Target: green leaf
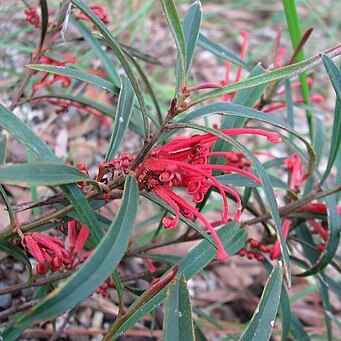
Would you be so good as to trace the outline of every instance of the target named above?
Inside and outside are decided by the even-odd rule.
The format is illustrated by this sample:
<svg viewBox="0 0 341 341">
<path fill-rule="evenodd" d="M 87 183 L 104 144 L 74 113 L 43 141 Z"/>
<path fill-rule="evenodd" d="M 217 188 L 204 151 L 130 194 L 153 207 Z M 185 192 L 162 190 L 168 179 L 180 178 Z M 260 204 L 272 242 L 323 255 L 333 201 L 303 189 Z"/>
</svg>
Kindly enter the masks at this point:
<svg viewBox="0 0 341 341">
<path fill-rule="evenodd" d="M 229 175 L 224 175 L 216 176 L 216 179 L 222 184 L 226 185 L 230 185 L 244 187 L 261 187 L 261 185 L 243 175 L 239 174 L 227 174 Z M 286 190 L 290 190 L 285 182 L 278 178 L 273 176 L 269 175 L 269 178 L 273 187 L 277 188 L 281 188 Z"/>
<path fill-rule="evenodd" d="M 184 257 L 183 257 L 179 263 L 180 267 L 177 274 L 179 276 L 185 275 L 184 276 L 189 279 L 199 272 L 210 262 L 216 257 L 216 248 L 204 239 L 202 242 L 193 249 Z M 243 247 L 244 247 L 247 239 L 246 231 L 244 229 L 240 229 L 236 223 L 232 222 L 225 227 L 218 230 L 217 232 L 222 241 L 225 249 L 228 253 L 231 256 L 237 252 Z M 126 320 L 112 337 L 116 337 L 133 326 L 138 321 L 144 316 L 154 309 L 166 298 L 167 288 L 165 288 L 148 302 L 147 302 L 135 313 Z M 139 304 L 137 300 L 130 309 Z"/>
<path fill-rule="evenodd" d="M 10 223 L 11 227 L 14 227 L 16 223 L 16 218 L 15 213 L 13 209 L 9 198 L 5 190 L 1 184 L 0 187 L 0 196 L 2 199 L 5 205 L 8 212 Z"/>
<path fill-rule="evenodd" d="M 183 24 L 183 28 L 186 45 L 187 57 L 185 63 L 185 69 L 186 75 L 189 73 L 192 63 L 195 52 L 196 47 L 198 40 L 201 23 L 202 13 L 202 7 L 200 1 L 195 1 L 190 7 L 184 19 Z"/>
<path fill-rule="evenodd" d="M 13 257 L 17 260 L 21 262 L 25 265 L 29 272 L 29 278 L 28 280 L 31 284 L 33 276 L 32 267 L 32 266 L 25 252 L 16 246 L 13 245 L 9 242 L 5 240 L 1 239 L 0 240 L 0 251 L 1 251 Z"/>
<path fill-rule="evenodd" d="M 102 78 L 77 69 L 66 67 L 57 66 L 53 66 L 41 64 L 28 64 L 27 67 L 34 70 L 46 72 L 50 73 L 69 77 L 97 86 L 114 93 L 118 94 L 120 89 L 116 87 L 113 83 Z"/>
<path fill-rule="evenodd" d="M 39 48 L 39 54 L 41 53 L 46 35 L 48 27 L 48 8 L 47 1 L 45 0 L 39 0 L 41 11 L 41 34 Z"/>
<path fill-rule="evenodd" d="M 89 107 L 98 111 L 103 114 L 112 118 L 116 117 L 115 116 L 115 112 L 114 108 L 110 108 L 94 101 L 88 99 L 82 96 L 72 96 L 65 94 L 60 95 L 56 94 L 52 94 L 54 95 L 45 95 L 33 97 L 24 101 L 23 101 L 19 104 L 21 104 L 32 101 L 33 103 L 35 100 L 52 99 L 59 99 L 73 102 L 78 103 L 85 106 L 85 107 Z"/>
<path fill-rule="evenodd" d="M 38 321 L 55 317 L 72 308 L 93 293 L 97 286 L 103 283 L 117 266 L 127 249 L 133 228 L 138 206 L 138 186 L 135 178 L 128 176 L 125 183 L 124 192 L 121 204 L 116 216 L 108 231 L 86 263 L 73 274 L 63 285 L 52 292 L 37 305 L 16 319 L 3 333 L 3 337 L 7 340 L 14 340 L 29 326 Z"/>
<path fill-rule="evenodd" d="M 334 115 L 334 119 L 332 127 L 332 131 L 331 144 L 330 148 L 328 161 L 327 166 L 325 172 L 321 181 L 324 182 L 327 178 L 333 166 L 341 146 L 341 72 L 327 55 L 322 55 L 322 59 L 334 89 L 337 97 L 335 106 Z"/>
<path fill-rule="evenodd" d="M 251 71 L 251 67 L 241 59 L 237 55 L 211 40 L 211 39 L 202 34 L 199 34 L 198 44 L 203 48 L 208 51 L 212 53 L 216 56 L 222 58 L 231 62 L 231 63 L 241 67 L 248 71 Z"/>
<path fill-rule="evenodd" d="M 114 68 L 114 63 L 113 58 L 109 58 L 109 55 L 103 50 L 99 41 L 93 36 L 91 31 L 79 20 L 75 20 L 72 16 L 70 19 L 71 22 L 77 29 L 82 35 L 89 45 L 90 47 L 101 62 L 109 77 L 112 83 L 118 88 L 120 87 L 120 79 L 115 67 Z"/>
<path fill-rule="evenodd" d="M 330 303 L 329 291 L 326 285 L 321 278 L 322 277 L 317 277 L 317 284 L 318 282 L 319 291 L 322 302 L 324 313 L 325 323 L 326 327 L 327 335 L 326 334 L 328 340 L 333 340 L 333 334 L 330 316 L 325 313 L 332 310 L 332 307 Z"/>
<path fill-rule="evenodd" d="M 232 93 L 241 90 L 255 87 L 261 85 L 270 83 L 274 81 L 294 77 L 298 75 L 303 72 L 311 70 L 315 68 L 322 63 L 320 54 L 300 62 L 271 71 L 270 71 L 260 75 L 248 78 L 239 82 L 230 84 L 214 90 L 206 92 L 206 93 L 197 97 L 192 100 L 187 104 L 186 109 L 204 101 L 213 98 L 221 96 L 228 93 Z M 341 43 L 340 44 L 322 52 L 332 58 L 340 54 L 341 54 Z"/>
<path fill-rule="evenodd" d="M 304 328 L 302 324 L 298 318 L 292 314 L 291 316 L 290 327 L 290 332 L 294 339 L 295 340 L 309 341 L 311 340 L 309 336 Z"/>
<path fill-rule="evenodd" d="M 190 298 L 185 277 L 182 275 L 180 279 L 178 279 L 176 283 L 168 288 L 166 296 L 165 306 L 164 327 L 163 337 L 165 341 L 189 340 L 187 341 L 195 340 L 194 333 L 194 328 L 192 314 L 192 310 Z"/>
<path fill-rule="evenodd" d="M 170 28 L 177 47 L 178 54 L 180 66 L 180 81 L 176 83 L 181 86 L 177 89 L 177 94 L 185 84 L 186 74 L 187 52 L 187 48 L 184 34 L 183 30 L 177 11 L 175 4 L 173 0 L 161 0 L 162 8 Z"/>
<path fill-rule="evenodd" d="M 154 106 L 155 107 L 157 120 L 156 119 L 152 113 L 148 113 L 148 116 L 154 124 L 158 127 L 162 124 L 163 120 L 162 112 L 156 96 L 148 77 L 143 69 L 139 64 L 132 54 L 129 53 L 127 49 L 124 50 L 125 54 L 127 55 L 131 62 L 135 67 L 140 77 L 144 84 L 146 92 L 148 93 Z"/>
<path fill-rule="evenodd" d="M 135 92 L 137 98 L 139 103 L 142 116 L 144 123 L 144 129 L 146 135 L 148 132 L 148 113 L 142 92 L 134 74 L 130 65 L 127 60 L 125 55 L 120 45 L 108 29 L 104 24 L 98 17 L 88 6 L 84 1 L 80 0 L 71 0 L 71 2 L 83 12 L 98 29 L 103 36 L 108 45 L 111 47 L 117 58 L 121 64 L 127 75 Z"/>
<path fill-rule="evenodd" d="M 105 160 L 109 161 L 113 159 L 120 145 L 131 118 L 132 111 L 134 104 L 134 92 L 130 82 L 125 76 L 121 76 L 121 91 L 119 95 L 116 115 L 107 154 Z"/>
<path fill-rule="evenodd" d="M 0 165 L 4 164 L 6 160 L 7 144 L 7 136 L 2 133 L 0 133 Z"/>
<path fill-rule="evenodd" d="M 260 301 L 252 318 L 247 328 L 242 335 L 240 339 L 242 341 L 262 340 L 263 341 L 271 339 L 272 330 L 274 326 L 281 295 L 282 283 L 282 270 L 281 265 L 273 269 L 264 288 Z"/>
<path fill-rule="evenodd" d="M 292 45 L 295 51 L 301 43 L 302 36 L 300 26 L 300 21 L 297 13 L 295 0 L 282 0 L 284 6 L 284 10 L 290 34 Z M 300 80 L 302 93 L 304 100 L 304 104 L 309 104 L 309 87 L 307 81 L 307 74 L 303 71 L 299 76 Z M 313 140 L 314 134 L 314 123 L 313 118 L 310 111 L 307 109 L 306 114 L 309 129 L 310 136 Z M 304 61 L 304 57 L 303 46 L 296 56 L 295 61 L 300 62 Z"/>
<path fill-rule="evenodd" d="M 0 166 L 0 182 L 4 182 L 10 184 L 15 184 L 26 183 L 33 186 L 42 185 L 50 185 L 50 186 L 74 183 L 81 181 L 96 182 L 74 167 L 60 164 L 44 163 L 27 163 L 29 164 L 8 165 Z"/>
</svg>

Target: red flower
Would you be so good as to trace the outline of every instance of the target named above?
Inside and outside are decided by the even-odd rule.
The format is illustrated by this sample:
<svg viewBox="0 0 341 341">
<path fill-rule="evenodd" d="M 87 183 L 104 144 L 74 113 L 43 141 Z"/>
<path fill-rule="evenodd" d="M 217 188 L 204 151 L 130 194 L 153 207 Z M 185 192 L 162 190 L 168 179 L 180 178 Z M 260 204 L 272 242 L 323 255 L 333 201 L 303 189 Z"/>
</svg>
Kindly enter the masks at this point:
<svg viewBox="0 0 341 341">
<path fill-rule="evenodd" d="M 40 26 L 40 18 L 36 8 L 34 7 L 29 8 L 25 9 L 26 21 L 28 22 L 37 28 L 41 27 Z"/>
<path fill-rule="evenodd" d="M 108 18 L 107 12 L 105 8 L 103 6 L 97 5 L 92 5 L 88 7 L 99 17 L 99 19 L 105 24 L 109 24 L 110 22 Z M 89 21 L 89 18 L 82 12 L 77 15 L 76 14 L 76 19 L 80 20 L 84 20 Z M 96 27 L 94 24 L 94 29 L 96 29 Z"/>
<path fill-rule="evenodd" d="M 49 86 L 59 81 L 62 81 L 61 86 L 64 87 L 69 87 L 71 83 L 71 79 L 70 77 L 54 74 L 50 80 L 46 80 L 50 75 L 50 73 L 46 72 L 39 82 L 35 83 L 33 87 L 33 91 L 31 96 L 33 96 L 39 88 Z M 68 58 L 62 61 L 56 60 L 46 56 L 41 57 L 40 62 L 40 64 L 46 64 L 56 66 L 64 66 L 67 64 L 73 64 L 77 63 L 78 60 L 71 54 L 62 54 L 61 57 L 66 58 Z"/>
<path fill-rule="evenodd" d="M 65 269 L 75 269 L 80 264 L 84 262 L 91 254 L 92 250 L 86 252 L 81 256 L 82 251 L 89 234 L 89 230 L 84 223 L 77 235 L 77 220 L 72 220 L 67 224 L 68 230 L 68 251 L 66 248 L 64 242 L 54 237 L 37 232 L 29 233 L 25 233 L 23 236 L 22 244 L 27 251 L 35 258 L 38 263 L 36 268 L 38 273 L 42 274 L 46 273 L 49 268 L 52 271 L 61 271 Z"/>
<path fill-rule="evenodd" d="M 150 191 L 169 205 L 175 211 L 175 216 L 167 216 L 162 220 L 165 228 L 175 229 L 179 222 L 180 214 L 191 220 L 198 218 L 210 233 L 217 247 L 217 258 L 225 260 L 228 256 L 213 226 L 198 209 L 174 192 L 174 188 L 185 188 L 195 204 L 200 203 L 204 198 L 209 189 L 213 187 L 217 189 L 223 199 L 224 207 L 222 217 L 222 223 L 228 222 L 229 210 L 226 193 L 230 194 L 235 200 L 237 204 L 237 210 L 234 216 L 235 220 L 239 221 L 242 208 L 240 197 L 235 190 L 222 184 L 212 175 L 212 171 L 219 170 L 228 173 L 238 173 L 248 177 L 257 182 L 262 183 L 259 178 L 247 170 L 240 168 L 243 164 L 238 162 L 244 157 L 239 153 L 234 154 L 222 152 L 210 152 L 210 148 L 218 139 L 213 133 L 188 137 L 179 137 L 172 140 L 167 144 L 154 149 L 143 163 L 138 166 L 135 170 L 140 189 Z M 111 169 L 112 173 L 116 171 L 123 172 L 127 170 L 136 155 L 125 154 L 111 162 L 104 163 L 100 166 L 98 174 L 98 182 L 102 179 L 105 168 Z M 246 128 L 225 129 L 220 131 L 229 137 L 242 134 L 252 134 L 265 136 L 272 143 L 282 142 L 278 134 L 258 129 Z M 208 163 L 210 156 L 220 156 L 225 158 L 227 163 L 223 166 Z M 238 163 L 237 167 L 234 162 Z"/>
<path fill-rule="evenodd" d="M 35 258 L 38 263 L 36 269 L 39 274 L 45 274 L 49 267 L 50 271 L 55 271 L 63 269 L 63 267 L 71 264 L 71 260 L 69 254 L 65 249 L 64 243 L 57 238 L 53 237 L 37 232 L 23 234 L 24 236 L 22 243 L 25 249 Z"/>
</svg>

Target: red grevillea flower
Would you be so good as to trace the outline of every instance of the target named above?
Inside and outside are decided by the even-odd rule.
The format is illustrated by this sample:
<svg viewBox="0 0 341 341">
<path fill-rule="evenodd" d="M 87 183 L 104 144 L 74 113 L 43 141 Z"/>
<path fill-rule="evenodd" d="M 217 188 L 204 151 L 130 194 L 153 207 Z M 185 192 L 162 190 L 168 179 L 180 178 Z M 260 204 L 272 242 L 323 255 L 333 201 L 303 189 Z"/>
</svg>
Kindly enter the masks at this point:
<svg viewBox="0 0 341 341">
<path fill-rule="evenodd" d="M 179 222 L 180 214 L 191 220 L 198 218 L 208 232 L 210 232 L 217 247 L 217 259 L 227 259 L 228 256 L 213 226 L 199 210 L 175 192 L 174 188 L 184 188 L 191 197 L 194 203 L 200 203 L 210 188 L 214 187 L 221 195 L 224 207 L 221 219 L 223 223 L 227 223 L 229 215 L 229 209 L 226 194 L 232 195 L 237 204 L 237 210 L 234 216 L 235 220 L 239 221 L 242 208 L 241 199 L 235 190 L 218 182 L 212 173 L 215 169 L 228 173 L 239 173 L 261 184 L 260 179 L 249 171 L 234 165 L 234 161 L 238 162 L 240 158 L 239 152 L 234 159 L 231 153 L 219 152 L 210 152 L 210 148 L 218 139 L 214 134 L 206 134 L 186 137 L 175 138 L 165 145 L 157 147 L 152 151 L 145 161 L 138 166 L 135 171 L 140 188 L 151 192 L 169 205 L 175 211 L 175 216 L 167 216 L 162 220 L 165 228 L 175 229 Z M 104 163 L 100 166 L 98 174 L 98 182 L 102 179 L 105 167 L 113 171 L 123 172 L 127 170 L 135 156 L 125 154 L 111 162 Z M 220 131 L 228 136 L 244 134 L 264 135 L 271 143 L 281 143 L 280 136 L 276 133 L 259 129 L 247 128 L 229 129 Z M 209 156 L 220 156 L 226 159 L 226 165 L 209 164 Z"/>
<path fill-rule="evenodd" d="M 84 252 L 83 251 L 84 246 L 88 238 L 90 233 L 86 224 L 82 224 L 78 232 L 77 231 L 78 224 L 77 220 L 72 220 L 67 224 L 68 238 L 67 237 L 68 243 L 69 254 L 70 260 L 70 264 L 69 268 L 76 269 L 78 265 L 82 263 L 90 256 L 93 251 L 92 250 Z"/>
<path fill-rule="evenodd" d="M 72 107 L 78 109 L 79 111 L 87 113 L 92 115 L 99 119 L 102 124 L 105 125 L 109 125 L 110 123 L 108 119 L 100 113 L 97 110 L 85 105 L 75 102 L 68 100 L 57 99 L 45 97 L 42 97 L 34 99 L 31 102 L 35 103 L 40 102 L 49 102 L 54 105 L 61 107 L 55 110 L 56 115 L 63 114 L 68 111 L 70 107 Z"/>
<path fill-rule="evenodd" d="M 327 212 L 327 208 L 326 204 L 322 203 L 310 203 L 308 204 L 295 210 L 295 212 L 313 213 L 320 214 L 326 214 Z M 338 206 L 337 209 L 339 214 L 341 215 L 341 206 Z"/>
<path fill-rule="evenodd" d="M 98 5 L 90 5 L 89 7 L 99 18 L 104 24 L 109 24 L 110 22 L 108 18 L 107 11 L 104 6 Z M 89 21 L 89 18 L 83 13 L 81 13 L 76 16 L 76 19 L 80 20 L 84 20 Z M 96 27 L 94 24 L 94 29 L 96 29 Z"/>
<path fill-rule="evenodd" d="M 89 229 L 84 223 L 77 233 L 77 226 L 78 224 L 76 220 L 72 220 L 67 224 L 68 232 L 68 250 L 65 246 L 64 242 L 55 237 L 49 236 L 39 232 L 27 233 L 23 234 L 22 244 L 27 251 L 35 258 L 38 263 L 36 269 L 39 274 L 43 274 L 47 272 L 47 270 L 56 271 L 62 271 L 65 269 L 75 269 L 80 264 L 84 262 L 90 255 L 92 251 L 82 252 L 86 241 L 89 235 Z"/>
<path fill-rule="evenodd" d="M 41 27 L 40 26 L 40 17 L 38 13 L 36 8 L 34 7 L 29 8 L 25 9 L 26 21 L 37 28 Z"/>
<path fill-rule="evenodd" d="M 303 184 L 306 180 L 309 174 L 304 174 L 302 164 L 299 155 L 295 153 L 291 155 L 289 159 L 284 162 L 287 165 L 290 177 L 289 187 L 294 191 L 298 193 Z M 300 208 L 295 210 L 295 212 L 315 213 L 320 214 L 327 214 L 327 209 L 326 204 L 320 203 L 310 203 Z M 318 235 L 326 242 L 328 238 L 328 234 L 325 228 L 320 224 L 313 219 L 307 219 L 307 221 L 313 228 Z M 270 259 L 275 259 L 279 257 L 281 253 L 279 240 L 277 240 L 270 254 Z M 289 233 L 291 223 L 291 219 L 285 219 L 282 226 L 283 234 L 286 240 Z M 337 208 L 340 215 L 341 215 L 341 208 L 340 206 Z"/>
<path fill-rule="evenodd" d="M 64 87 L 69 87 L 71 83 L 71 79 L 70 77 L 54 74 L 50 80 L 46 80 L 50 75 L 50 73 L 46 72 L 44 76 L 42 77 L 40 81 L 35 84 L 34 83 L 32 95 L 33 96 L 39 88 L 49 86 L 59 81 L 61 81 L 61 86 Z M 61 57 L 66 59 L 62 61 L 56 60 L 46 56 L 41 57 L 40 62 L 40 64 L 46 64 L 56 66 L 64 66 L 67 64 L 74 64 L 78 62 L 78 60 L 71 54 L 62 54 Z"/>
<path fill-rule="evenodd" d="M 65 249 L 64 243 L 57 238 L 50 236 L 37 232 L 23 234 L 25 235 L 22 241 L 22 244 L 27 251 L 35 258 L 38 263 L 36 269 L 39 274 L 44 274 L 49 269 L 52 271 L 62 270 L 66 266 L 71 265 L 71 260 L 69 254 Z"/>
<path fill-rule="evenodd" d="M 300 158 L 299 154 L 294 153 L 286 160 L 283 162 L 287 165 L 290 176 L 290 181 L 289 186 L 294 192 L 298 193 L 301 187 L 308 176 L 308 174 L 303 174 L 303 167 Z M 279 240 L 277 240 L 271 252 L 270 257 L 272 259 L 278 258 L 281 253 Z M 291 219 L 285 219 L 282 225 L 283 233 L 285 240 L 289 233 L 290 228 L 291 224 Z"/>
</svg>

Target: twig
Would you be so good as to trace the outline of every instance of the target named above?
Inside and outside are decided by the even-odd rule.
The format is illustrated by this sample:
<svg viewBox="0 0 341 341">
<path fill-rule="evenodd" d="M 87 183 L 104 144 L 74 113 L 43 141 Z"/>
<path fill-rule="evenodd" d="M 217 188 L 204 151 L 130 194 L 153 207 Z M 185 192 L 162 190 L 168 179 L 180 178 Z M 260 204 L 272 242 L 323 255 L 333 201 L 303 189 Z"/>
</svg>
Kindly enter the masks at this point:
<svg viewBox="0 0 341 341">
<path fill-rule="evenodd" d="M 6 320 L 8 317 L 17 313 L 28 309 L 35 305 L 41 301 L 41 299 L 36 299 L 28 302 L 17 304 L 10 308 L 4 311 L 0 312 L 0 321 Z"/>
<path fill-rule="evenodd" d="M 46 36 L 44 43 L 44 47 L 41 49 L 41 53 L 37 53 L 30 62 L 33 64 L 37 63 L 42 55 L 44 54 L 44 50 L 47 50 L 51 45 L 54 34 L 58 32 L 61 21 L 64 14 L 65 14 L 64 7 L 68 5 L 68 1 L 64 0 L 61 4 L 56 19 L 56 25 L 52 27 L 50 31 Z M 11 102 L 8 109 L 12 111 L 22 96 L 25 90 L 27 85 L 34 74 L 35 70 L 31 69 L 27 69 L 26 73 L 19 86 L 13 94 Z"/>
<path fill-rule="evenodd" d="M 68 271 L 68 272 L 53 274 L 49 276 L 35 281 L 31 283 L 22 283 L 11 286 L 0 290 L 0 296 L 3 295 L 8 294 L 22 290 L 27 288 L 40 286 L 69 277 L 71 275 L 75 272 L 73 271 Z M 121 279 L 123 283 L 134 281 L 140 279 L 150 278 L 151 274 L 150 271 L 145 271 L 137 274 L 122 276 Z M 161 267 L 154 275 L 162 274 L 167 268 Z"/>
<path fill-rule="evenodd" d="M 341 191 L 341 186 L 337 186 L 325 191 L 314 192 L 298 200 L 286 205 L 286 206 L 279 208 L 279 213 L 281 217 L 286 216 L 292 213 L 299 208 L 303 207 L 309 203 L 314 200 L 320 199 L 322 198 L 338 192 Z M 269 212 L 260 216 L 247 221 L 242 224 L 242 226 L 247 225 L 252 225 L 261 222 L 265 221 L 271 218 L 271 216 Z"/>
<path fill-rule="evenodd" d="M 70 272 L 59 273 L 40 279 L 37 280 L 31 283 L 22 283 L 14 285 L 11 286 L 0 290 L 0 296 L 3 295 L 19 291 L 23 289 L 33 287 L 40 286 L 65 278 L 69 277 L 73 272 L 74 271 L 68 271 Z"/>
</svg>

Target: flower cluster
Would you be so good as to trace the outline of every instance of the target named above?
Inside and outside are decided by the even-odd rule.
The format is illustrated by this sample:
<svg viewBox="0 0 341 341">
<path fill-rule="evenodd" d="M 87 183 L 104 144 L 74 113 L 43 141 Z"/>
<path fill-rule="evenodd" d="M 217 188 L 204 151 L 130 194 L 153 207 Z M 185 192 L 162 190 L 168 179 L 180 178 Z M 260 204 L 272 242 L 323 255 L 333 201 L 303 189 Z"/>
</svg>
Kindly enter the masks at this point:
<svg viewBox="0 0 341 341">
<path fill-rule="evenodd" d="M 271 96 L 256 103 L 253 107 L 255 109 L 261 110 L 266 113 L 270 113 L 287 106 L 286 101 L 279 99 L 277 101 L 276 97 L 283 95 L 285 92 L 285 87 L 281 87 L 273 92 Z M 199 90 L 214 88 L 219 88 L 231 84 L 231 62 L 226 60 L 225 71 L 225 75 L 224 79 L 218 83 L 203 83 L 190 88 L 184 87 L 181 92 L 186 96 L 189 96 L 191 92 Z M 280 48 L 275 58 L 274 64 L 268 69 L 275 68 L 279 68 L 284 65 L 283 60 L 286 54 L 286 48 Z M 242 43 L 241 50 L 239 56 L 242 61 L 245 58 L 247 49 L 248 32 L 244 31 L 241 31 Z M 232 102 L 237 92 L 232 93 L 223 95 L 221 100 L 225 102 Z M 309 96 L 309 101 L 318 103 L 324 101 L 324 97 L 319 95 Z M 242 72 L 242 68 L 240 65 L 237 69 L 234 82 L 238 82 L 241 80 Z M 290 87 L 293 89 L 301 87 L 301 82 L 293 82 Z M 303 98 L 294 98 L 293 102 L 297 104 L 306 102 Z M 312 85 L 313 79 L 308 76 L 307 81 L 307 85 Z M 273 100 L 275 97 L 276 101 Z"/>
<path fill-rule="evenodd" d="M 47 272 L 48 268 L 49 270 L 54 271 L 60 270 L 62 267 L 71 265 L 71 259 L 68 252 L 65 249 L 64 243 L 57 238 L 53 237 L 37 232 L 31 233 L 26 233 L 22 242 L 25 249 L 35 258 L 38 263 L 36 269 L 39 274 L 43 274 Z"/>
<path fill-rule="evenodd" d="M 36 8 L 34 7 L 29 8 L 25 9 L 26 21 L 37 28 L 40 28 L 40 17 L 38 13 Z"/>
<path fill-rule="evenodd" d="M 71 107 L 77 109 L 81 112 L 87 113 L 92 115 L 98 119 L 103 125 L 108 125 L 110 124 L 109 120 L 95 109 L 92 108 L 83 104 L 82 104 L 68 100 L 54 98 L 46 97 L 40 97 L 33 100 L 32 101 L 33 103 L 44 102 L 48 102 L 59 107 L 59 108 L 54 111 L 58 115 L 66 113 Z"/>
<path fill-rule="evenodd" d="M 64 87 L 69 87 L 71 84 L 71 78 L 66 76 L 54 74 L 51 79 L 47 80 L 50 75 L 50 73 L 46 72 L 39 82 L 33 85 L 33 92 L 31 96 L 33 96 L 39 88 L 49 86 L 57 82 L 61 81 L 61 86 Z M 65 59 L 63 60 L 57 60 L 50 57 L 44 56 L 43 55 L 40 59 L 40 64 L 46 64 L 54 66 L 64 66 L 67 64 L 74 64 L 78 62 L 78 60 L 71 54 L 62 54 L 61 57 Z"/>
<path fill-rule="evenodd" d="M 104 24 L 109 24 L 110 22 L 109 18 L 108 17 L 106 9 L 103 6 L 99 5 L 90 5 L 89 7 L 99 18 Z M 89 18 L 82 12 L 77 15 L 76 14 L 76 19 L 81 20 L 89 21 Z M 94 24 L 94 29 L 96 29 L 96 27 Z"/>
<path fill-rule="evenodd" d="M 180 213 L 189 220 L 199 219 L 209 233 L 210 232 L 217 247 L 217 259 L 225 260 L 228 256 L 213 226 L 217 226 L 227 222 L 229 218 L 229 208 L 227 194 L 235 200 L 237 207 L 234 217 L 236 221 L 240 220 L 242 205 L 240 197 L 234 189 L 222 184 L 212 175 L 212 171 L 221 171 L 227 173 L 236 173 L 241 174 L 261 184 L 260 179 L 249 171 L 243 168 L 244 162 L 240 162 L 245 157 L 239 153 L 223 152 L 211 152 L 210 149 L 219 137 L 212 134 L 203 134 L 190 137 L 176 137 L 167 144 L 155 148 L 149 155 L 135 170 L 136 177 L 140 188 L 151 192 L 170 206 L 176 215 L 163 217 L 164 228 L 175 229 L 179 223 Z M 223 212 L 218 222 L 210 223 L 200 211 L 175 192 L 176 187 L 186 189 L 194 204 L 202 202 L 206 194 L 211 188 L 215 188 L 220 194 L 223 200 Z M 102 164 L 99 169 L 97 180 L 102 180 L 105 169 L 109 169 L 113 173 L 117 171 L 122 173 L 128 169 L 136 155 L 123 154 L 118 158 Z M 265 136 L 270 142 L 275 143 L 281 142 L 280 136 L 276 133 L 259 129 L 247 128 L 229 129 L 220 132 L 228 136 L 234 136 L 242 134 L 249 134 Z M 209 160 L 213 156 L 224 157 L 226 161 L 225 165 L 210 164 Z M 249 163 L 245 164 L 249 167 Z"/>
<path fill-rule="evenodd" d="M 293 191 L 299 193 L 301 188 L 308 176 L 308 174 L 303 174 L 303 168 L 300 157 L 297 153 L 290 155 L 290 158 L 285 161 L 286 166 L 287 165 L 290 176 L 289 188 Z M 328 233 L 327 231 L 328 225 L 326 221 L 322 221 L 321 225 L 320 223 L 313 219 L 306 219 L 306 222 L 312 227 L 315 232 L 321 239 L 321 241 L 318 245 L 318 250 L 322 252 L 328 239 Z M 321 203 L 310 203 L 300 208 L 295 210 L 295 213 L 308 213 L 327 214 L 327 208 L 325 204 Z M 270 254 L 270 259 L 275 259 L 279 257 L 281 253 L 280 248 L 280 244 L 278 240 L 277 240 Z M 282 226 L 284 237 L 287 238 L 292 224 L 292 220 L 288 218 L 284 220 Z M 341 216 L 341 207 L 337 207 L 338 211 Z"/>
<path fill-rule="evenodd" d="M 89 234 L 89 230 L 85 224 L 82 225 L 78 233 L 77 232 L 77 220 L 73 220 L 67 224 L 68 232 L 68 248 L 66 248 L 64 242 L 55 237 L 50 236 L 39 232 L 27 233 L 23 234 L 22 243 L 23 247 L 34 257 L 38 264 L 37 264 L 36 269 L 39 274 L 45 274 L 48 270 L 55 271 L 62 271 L 65 269 L 73 269 L 77 268 L 79 264 L 83 263 L 90 255 L 91 251 L 86 252 L 81 255 L 84 246 Z"/>
</svg>

